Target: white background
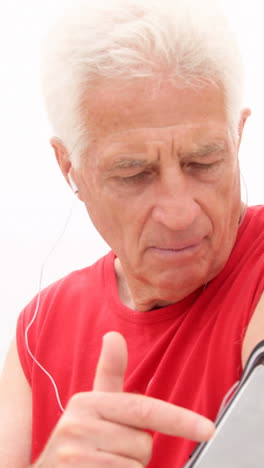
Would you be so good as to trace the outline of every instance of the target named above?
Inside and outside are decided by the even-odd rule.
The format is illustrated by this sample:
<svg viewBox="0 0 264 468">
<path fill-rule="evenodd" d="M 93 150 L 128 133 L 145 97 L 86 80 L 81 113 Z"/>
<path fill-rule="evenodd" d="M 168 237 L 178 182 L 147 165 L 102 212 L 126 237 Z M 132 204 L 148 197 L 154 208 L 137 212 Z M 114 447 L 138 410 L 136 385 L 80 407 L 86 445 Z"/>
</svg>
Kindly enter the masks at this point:
<svg viewBox="0 0 264 468">
<path fill-rule="evenodd" d="M 37 293 L 41 265 L 62 230 L 74 198 L 58 169 L 49 144 L 51 134 L 44 110 L 40 92 L 39 77 L 40 45 L 49 27 L 65 4 L 64 0 L 0 0 L 0 162 L 0 299 L 0 367 L 6 354 L 8 343 L 15 332 L 16 320 L 21 309 Z M 264 32 L 262 17 L 262 0 L 223 0 L 241 45 L 246 69 L 245 105 L 251 107 L 253 113 L 247 126 L 240 154 L 241 163 L 249 194 L 249 204 L 264 204 L 263 173 L 264 166 L 263 143 L 264 126 L 262 113 L 264 101 L 264 68 L 263 64 Z M 81 203 L 76 201 L 74 212 L 62 241 L 48 262 L 43 279 L 43 286 L 53 281 L 74 269 L 83 267 L 91 263 L 109 249 L 95 232 Z"/>
</svg>

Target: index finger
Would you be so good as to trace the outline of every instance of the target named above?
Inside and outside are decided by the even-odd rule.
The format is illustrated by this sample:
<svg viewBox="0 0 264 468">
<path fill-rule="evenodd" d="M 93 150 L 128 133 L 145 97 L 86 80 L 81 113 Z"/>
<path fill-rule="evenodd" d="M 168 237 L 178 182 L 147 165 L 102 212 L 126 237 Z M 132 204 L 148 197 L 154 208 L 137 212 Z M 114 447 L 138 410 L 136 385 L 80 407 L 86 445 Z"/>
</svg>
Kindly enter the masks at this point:
<svg viewBox="0 0 264 468">
<path fill-rule="evenodd" d="M 102 393 L 97 393 L 94 408 L 99 416 L 103 419 L 119 424 L 146 430 L 158 432 L 172 436 L 182 437 L 196 441 L 206 441 L 213 435 L 215 427 L 212 421 L 194 412 L 157 399 L 137 394 L 119 393 L 109 393 L 105 394 L 105 398 L 102 398 Z"/>
</svg>

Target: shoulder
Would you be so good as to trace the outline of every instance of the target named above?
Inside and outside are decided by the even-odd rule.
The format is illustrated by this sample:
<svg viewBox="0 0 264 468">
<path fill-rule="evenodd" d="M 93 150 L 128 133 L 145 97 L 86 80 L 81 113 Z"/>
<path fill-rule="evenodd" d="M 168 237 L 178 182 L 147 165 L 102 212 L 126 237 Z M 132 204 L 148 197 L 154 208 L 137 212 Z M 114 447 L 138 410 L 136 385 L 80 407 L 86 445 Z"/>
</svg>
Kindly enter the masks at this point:
<svg viewBox="0 0 264 468">
<path fill-rule="evenodd" d="M 232 252 L 230 256 L 229 263 L 232 269 L 236 270 L 238 276 L 241 280 L 242 273 L 244 273 L 246 284 L 257 282 L 263 277 L 264 269 L 264 206 L 260 205 L 256 206 L 248 207 L 246 214 L 238 232 L 237 239 Z"/>
<path fill-rule="evenodd" d="M 51 342 L 53 338 L 57 342 L 62 337 L 72 336 L 73 330 L 79 330 L 91 320 L 91 315 L 94 310 L 99 310 L 105 296 L 102 292 L 105 286 L 105 278 L 111 270 L 113 264 L 114 254 L 111 252 L 92 265 L 80 270 L 74 271 L 40 291 L 22 311 L 18 317 L 16 334 L 18 351 L 21 363 L 28 380 L 30 380 L 32 361 L 29 357 L 27 341 L 30 341 L 30 348 L 35 355 L 38 351 L 45 350 L 45 342 Z"/>
<path fill-rule="evenodd" d="M 76 270 L 63 277 L 46 288 L 43 293 L 51 294 L 60 289 L 66 289 L 70 288 L 71 290 L 75 289 L 80 290 L 84 287 L 94 287 L 93 280 L 99 281 L 103 281 L 106 273 L 106 269 L 110 269 L 113 263 L 114 255 L 112 251 L 107 254 L 99 259 L 94 263 L 82 269 Z"/>
<path fill-rule="evenodd" d="M 104 283 L 107 268 L 109 270 L 113 261 L 112 259 L 114 254 L 110 251 L 107 255 L 101 258 L 93 264 L 85 268 L 73 271 L 49 285 L 40 291 L 25 308 L 24 311 L 30 314 L 30 310 L 40 301 L 40 310 L 44 308 L 47 313 L 47 307 L 48 307 L 60 302 L 72 302 L 83 294 L 95 293 L 96 289 Z"/>
<path fill-rule="evenodd" d="M 248 207 L 245 216 L 244 220 L 240 228 L 239 233 L 240 236 L 243 237 L 254 235 L 257 235 L 264 239 L 264 205 L 258 205 L 256 206 L 252 206 Z"/>
</svg>

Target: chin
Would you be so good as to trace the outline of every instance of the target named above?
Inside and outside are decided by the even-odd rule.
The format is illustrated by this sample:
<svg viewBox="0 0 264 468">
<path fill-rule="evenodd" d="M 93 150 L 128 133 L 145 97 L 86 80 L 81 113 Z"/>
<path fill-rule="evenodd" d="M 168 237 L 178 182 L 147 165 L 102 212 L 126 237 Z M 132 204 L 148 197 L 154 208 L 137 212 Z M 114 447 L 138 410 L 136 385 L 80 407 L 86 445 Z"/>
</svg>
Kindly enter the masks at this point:
<svg viewBox="0 0 264 468">
<path fill-rule="evenodd" d="M 186 297 L 191 294 L 196 290 L 205 285 L 207 281 L 206 278 L 200 276 L 196 278 L 188 276 L 188 278 L 184 277 L 180 279 L 172 278 L 163 278 L 154 285 L 154 289 L 156 289 L 157 293 L 161 301 L 172 303 L 176 302 Z"/>
</svg>

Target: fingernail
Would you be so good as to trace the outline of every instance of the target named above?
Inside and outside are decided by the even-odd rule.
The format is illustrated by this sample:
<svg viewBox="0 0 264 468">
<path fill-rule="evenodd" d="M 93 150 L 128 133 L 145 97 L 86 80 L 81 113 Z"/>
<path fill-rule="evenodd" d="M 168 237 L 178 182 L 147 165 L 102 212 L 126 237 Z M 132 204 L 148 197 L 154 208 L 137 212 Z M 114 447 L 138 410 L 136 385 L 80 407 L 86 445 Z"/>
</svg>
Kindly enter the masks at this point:
<svg viewBox="0 0 264 468">
<path fill-rule="evenodd" d="M 201 438 L 202 441 L 206 441 L 210 439 L 213 435 L 215 431 L 215 424 L 211 421 L 210 420 L 205 418 L 206 419 L 201 420 L 199 424 L 199 430 Z"/>
</svg>

